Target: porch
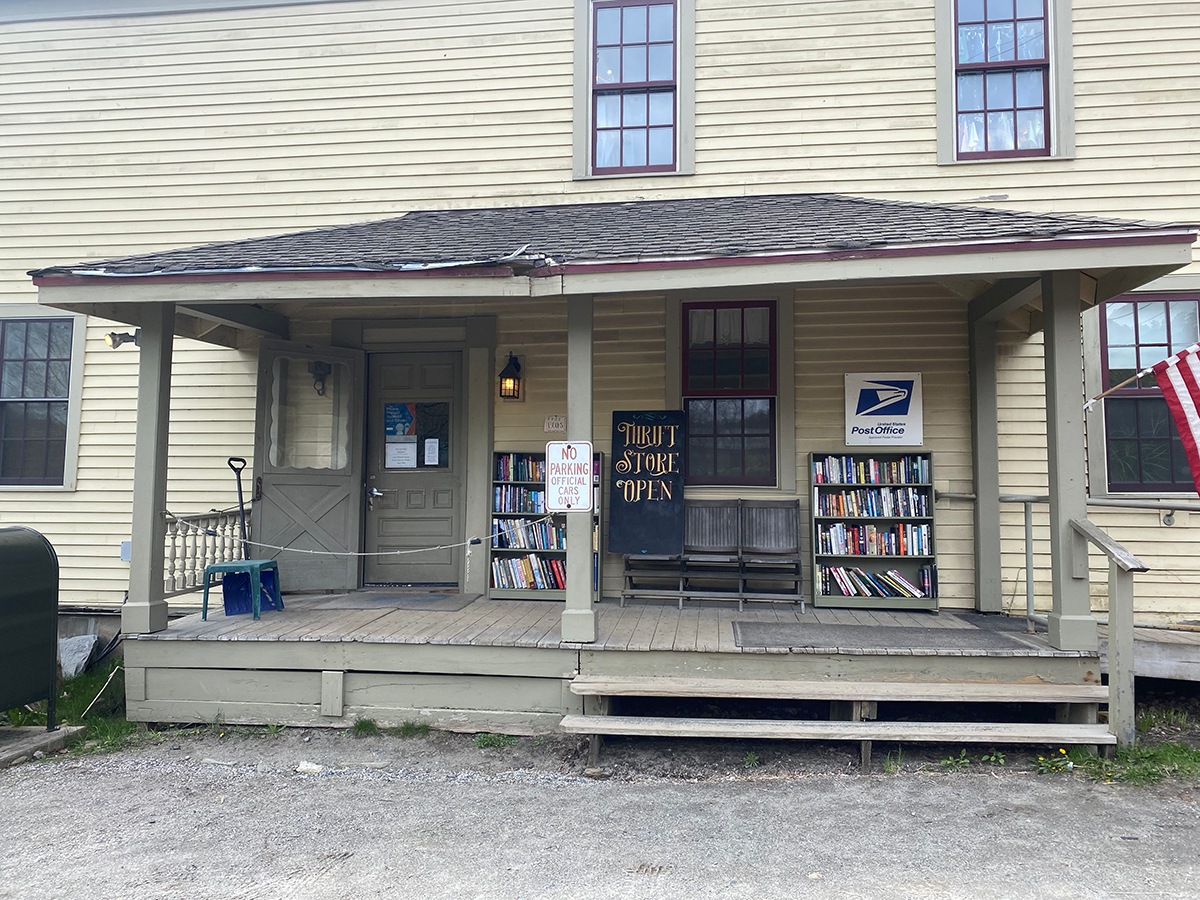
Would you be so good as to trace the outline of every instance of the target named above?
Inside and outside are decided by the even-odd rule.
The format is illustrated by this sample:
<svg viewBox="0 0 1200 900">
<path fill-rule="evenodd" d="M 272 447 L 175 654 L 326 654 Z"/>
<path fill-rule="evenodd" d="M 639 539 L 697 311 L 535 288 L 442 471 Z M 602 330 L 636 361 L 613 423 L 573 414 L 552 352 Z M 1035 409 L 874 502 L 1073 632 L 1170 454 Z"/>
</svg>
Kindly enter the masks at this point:
<svg viewBox="0 0 1200 900">
<path fill-rule="evenodd" d="M 440 729 L 528 734 L 558 730 L 565 718 L 607 711 L 607 701 L 579 683 L 620 681 L 680 685 L 684 680 L 709 696 L 763 696 L 762 685 L 788 683 L 792 698 L 831 703 L 828 719 L 838 720 L 842 695 L 895 701 L 1055 703 L 1058 722 L 1033 723 L 1049 741 L 1065 739 L 1055 726 L 1095 720 L 1095 703 L 1102 698 L 1098 652 L 1053 649 L 1045 635 L 1022 633 L 1023 621 L 996 616 L 801 608 L 788 604 L 766 604 L 739 611 L 734 603 L 637 603 L 622 608 L 614 599 L 596 604 L 597 640 L 587 644 L 562 639 L 562 604 L 447 594 L 419 609 L 377 590 L 337 595 L 292 595 L 284 611 L 263 613 L 263 618 L 188 615 L 153 634 L 130 635 L 126 650 L 129 717 L 138 721 L 260 723 L 345 727 L 364 717 L 388 726 L 416 720 Z M 804 633 L 839 634 L 842 646 L 814 646 Z"/>
<path fill-rule="evenodd" d="M 128 707 L 135 719 L 344 725 L 363 715 L 384 722 L 413 719 L 462 730 L 557 729 L 566 716 L 603 710 L 598 696 L 573 691 L 575 676 L 791 681 L 794 685 L 923 683 L 946 685 L 946 700 L 969 684 L 1097 686 L 1101 677 L 1086 554 L 1087 481 L 1082 406 L 1082 312 L 1190 262 L 1194 228 L 815 194 L 419 213 L 387 221 L 38 271 L 40 302 L 141 326 L 130 589 L 122 624 L 129 637 Z M 734 442 L 732 458 L 687 484 L 687 498 L 812 502 L 812 457 L 848 450 L 846 378 L 856 372 L 900 372 L 922 377 L 929 427 L 907 447 L 939 458 L 934 488 L 946 497 L 974 495 L 973 506 L 935 502 L 940 521 L 929 553 L 943 617 L 822 609 L 806 614 L 778 606 L 741 613 L 723 607 L 614 606 L 621 558 L 607 551 L 605 514 L 569 513 L 554 548 L 562 557 L 563 603 L 482 599 L 457 610 L 332 609 L 307 599 L 259 622 L 169 622 L 164 586 L 172 347 L 179 334 L 258 351 L 258 395 L 254 441 L 254 554 L 279 557 L 284 590 L 351 589 L 367 584 L 444 584 L 483 598 L 499 583 L 470 551 L 494 532 L 496 453 L 538 453 L 552 431 L 612 456 L 606 430 L 618 410 L 705 410 L 720 397 L 732 397 L 730 419 L 711 426 L 702 452 Z M 999 331 L 1019 311 L 1024 335 L 1044 334 L 1036 402 L 1045 406 L 1045 453 L 1024 461 L 1048 482 L 1050 559 L 1048 635 L 998 649 L 898 639 L 902 630 L 960 631 L 952 612 L 1002 610 Z M 736 396 L 717 383 L 691 384 L 690 355 L 716 344 L 701 325 L 691 339 L 691 312 L 727 307 L 756 312 L 762 333 L 737 338 Z M 756 644 L 744 638 L 749 624 L 862 630 L 877 637 L 824 644 Z M 526 360 L 528 405 L 498 396 L 498 371 L 504 353 Z M 804 583 L 810 592 L 821 574 L 815 527 L 801 535 Z M 423 409 L 436 428 L 396 429 Z M 858 694 L 831 703 L 874 704 Z M 412 560 L 402 577 L 383 568 Z"/>
</svg>

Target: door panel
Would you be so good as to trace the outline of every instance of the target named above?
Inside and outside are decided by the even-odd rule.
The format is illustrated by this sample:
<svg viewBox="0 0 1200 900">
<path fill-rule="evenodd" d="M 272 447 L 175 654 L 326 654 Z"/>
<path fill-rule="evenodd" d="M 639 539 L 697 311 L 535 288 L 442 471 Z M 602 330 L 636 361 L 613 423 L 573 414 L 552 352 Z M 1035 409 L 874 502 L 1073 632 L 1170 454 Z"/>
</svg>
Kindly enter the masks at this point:
<svg viewBox="0 0 1200 900">
<path fill-rule="evenodd" d="M 361 351 L 265 340 L 260 343 L 255 452 L 256 497 L 252 510 L 253 540 L 262 544 L 317 551 L 354 552 L 360 547 L 363 488 L 362 418 L 365 356 Z M 345 590 L 359 587 L 359 560 L 353 556 L 314 555 L 258 547 L 250 547 L 255 558 L 277 558 L 283 590 Z"/>
<path fill-rule="evenodd" d="M 365 514 L 365 548 L 368 553 L 425 548 L 464 540 L 463 496 L 465 452 L 465 423 L 463 417 L 461 352 L 431 352 L 427 353 L 372 353 L 369 358 L 369 386 L 366 483 L 369 491 L 377 491 Z M 364 581 L 369 584 L 459 584 L 464 550 L 459 547 L 392 556 L 367 556 L 364 563 Z"/>
</svg>

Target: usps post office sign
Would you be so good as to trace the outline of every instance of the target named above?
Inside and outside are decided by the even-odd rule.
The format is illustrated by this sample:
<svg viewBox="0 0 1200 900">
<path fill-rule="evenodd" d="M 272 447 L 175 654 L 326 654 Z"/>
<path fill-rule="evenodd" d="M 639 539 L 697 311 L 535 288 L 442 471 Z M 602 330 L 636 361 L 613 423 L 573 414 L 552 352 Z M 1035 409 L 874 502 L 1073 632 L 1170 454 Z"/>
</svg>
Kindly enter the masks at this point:
<svg viewBox="0 0 1200 900">
<path fill-rule="evenodd" d="M 875 446 L 888 445 L 921 446 L 923 442 L 923 418 L 922 377 L 920 373 L 846 373 L 845 378 L 845 443 L 849 446 Z"/>
</svg>

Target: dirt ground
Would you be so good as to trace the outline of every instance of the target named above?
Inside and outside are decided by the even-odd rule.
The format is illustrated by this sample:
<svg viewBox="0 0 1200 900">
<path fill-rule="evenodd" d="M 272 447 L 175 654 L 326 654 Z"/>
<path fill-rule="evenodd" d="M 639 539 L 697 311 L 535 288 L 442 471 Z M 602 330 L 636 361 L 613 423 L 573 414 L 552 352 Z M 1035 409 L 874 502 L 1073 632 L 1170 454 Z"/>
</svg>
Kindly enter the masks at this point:
<svg viewBox="0 0 1200 900">
<path fill-rule="evenodd" d="M 797 898 L 988 898 L 1200 897 L 1200 784 L 1167 782 L 1148 787 L 1098 782 L 1075 772 L 1037 773 L 1037 758 L 1055 748 L 918 745 L 876 745 L 870 775 L 861 773 L 857 743 L 616 739 L 606 741 L 599 771 L 587 774 L 586 740 L 568 736 L 501 738 L 437 732 L 407 738 L 383 734 L 361 737 L 339 730 L 210 726 L 148 730 L 123 752 L 57 754 L 0 773 L 0 900 L 208 897 L 223 900 L 340 900 L 344 898 Z M 1200 686 L 1138 681 L 1144 740 L 1200 744 Z"/>
<path fill-rule="evenodd" d="M 406 738 L 317 730 L 203 728 L 147 733 L 138 747 L 111 754 L 61 756 L 0 771 L 0 898 L 229 898 L 297 900 L 346 898 L 805 897 L 1003 898 L 1018 897 L 1200 897 L 1200 790 L 1172 783 L 1146 788 L 1097 783 L 1068 774 L 1034 775 L 1026 751 L 1010 751 L 1003 767 L 974 762 L 959 772 L 939 764 L 954 748 L 904 749 L 898 768 L 885 775 L 881 751 L 871 776 L 858 774 L 856 745 L 622 740 L 605 746 L 602 778 L 585 777 L 586 752 L 579 738 L 527 737 L 482 750 L 471 735 L 442 733 Z"/>
</svg>

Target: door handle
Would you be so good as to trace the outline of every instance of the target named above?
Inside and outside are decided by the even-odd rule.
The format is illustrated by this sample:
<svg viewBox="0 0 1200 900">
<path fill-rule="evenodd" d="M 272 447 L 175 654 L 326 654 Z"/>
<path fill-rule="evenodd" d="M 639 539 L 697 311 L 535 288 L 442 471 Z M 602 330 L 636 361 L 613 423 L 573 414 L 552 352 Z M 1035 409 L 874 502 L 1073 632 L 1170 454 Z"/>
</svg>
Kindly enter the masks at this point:
<svg viewBox="0 0 1200 900">
<path fill-rule="evenodd" d="M 383 496 L 383 492 L 373 487 L 368 488 L 366 494 L 368 512 L 369 511 L 373 510 L 373 503 L 375 498 Z"/>
</svg>

